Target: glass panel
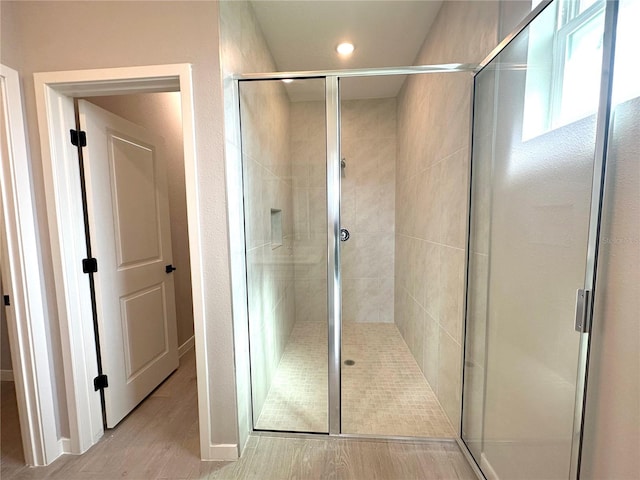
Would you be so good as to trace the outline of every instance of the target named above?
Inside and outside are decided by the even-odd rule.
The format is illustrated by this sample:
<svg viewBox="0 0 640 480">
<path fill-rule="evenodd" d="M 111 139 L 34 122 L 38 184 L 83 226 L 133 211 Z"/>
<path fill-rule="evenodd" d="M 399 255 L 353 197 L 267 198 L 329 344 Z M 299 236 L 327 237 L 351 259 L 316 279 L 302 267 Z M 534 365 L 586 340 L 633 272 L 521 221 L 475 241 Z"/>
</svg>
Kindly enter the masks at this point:
<svg viewBox="0 0 640 480">
<path fill-rule="evenodd" d="M 543 50 L 534 43 L 547 41 L 539 32 L 556 28 L 556 1 L 546 9 L 476 77 L 472 170 L 471 217 L 468 271 L 462 436 L 480 466 L 489 478 L 567 478 L 569 474 L 579 352 L 581 335 L 574 330 L 576 289 L 584 287 L 595 142 L 596 119 L 594 113 L 557 128 L 523 135 L 530 114 L 540 116 L 540 111 L 553 112 L 554 95 L 531 97 L 529 88 L 535 79 L 537 92 L 554 88 L 559 79 L 598 87 L 602 51 L 591 49 L 595 42 L 585 41 L 591 52 L 581 57 L 583 69 L 580 78 L 565 73 L 552 49 Z M 588 26 L 588 38 L 603 37 L 603 18 L 599 17 Z M 597 104 L 597 99 L 583 98 L 585 102 Z M 550 72 L 551 78 L 540 74 Z"/>
<path fill-rule="evenodd" d="M 342 298 L 342 433 L 453 438 L 460 418 L 460 374 L 466 204 L 470 99 L 470 76 L 464 72 L 390 77 L 346 78 L 340 81 L 341 105 L 341 149 L 343 164 L 341 179 L 341 225 L 350 231 L 350 240 L 340 243 Z"/>
<path fill-rule="evenodd" d="M 328 380 L 326 164 L 325 79 L 305 79 L 286 83 L 280 80 L 240 82 L 240 97 L 249 325 L 253 412 L 253 421 L 255 429 L 306 432 L 328 432 Z"/>
</svg>

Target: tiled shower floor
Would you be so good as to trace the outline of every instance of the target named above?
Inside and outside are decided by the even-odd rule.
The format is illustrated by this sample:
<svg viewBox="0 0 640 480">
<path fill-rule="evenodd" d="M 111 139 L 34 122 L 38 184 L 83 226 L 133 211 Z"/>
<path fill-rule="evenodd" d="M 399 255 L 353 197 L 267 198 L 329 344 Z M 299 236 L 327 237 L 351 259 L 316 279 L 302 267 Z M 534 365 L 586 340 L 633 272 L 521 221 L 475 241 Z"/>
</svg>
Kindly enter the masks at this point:
<svg viewBox="0 0 640 480">
<path fill-rule="evenodd" d="M 449 438 L 454 436 L 453 428 L 395 325 L 387 323 L 348 323 L 343 325 L 342 380 L 342 433 Z M 327 324 L 312 322 L 298 322 L 294 327 L 256 425 L 256 429 L 314 432 L 327 432 Z M 347 359 L 356 362 L 350 366 L 343 364 Z"/>
</svg>

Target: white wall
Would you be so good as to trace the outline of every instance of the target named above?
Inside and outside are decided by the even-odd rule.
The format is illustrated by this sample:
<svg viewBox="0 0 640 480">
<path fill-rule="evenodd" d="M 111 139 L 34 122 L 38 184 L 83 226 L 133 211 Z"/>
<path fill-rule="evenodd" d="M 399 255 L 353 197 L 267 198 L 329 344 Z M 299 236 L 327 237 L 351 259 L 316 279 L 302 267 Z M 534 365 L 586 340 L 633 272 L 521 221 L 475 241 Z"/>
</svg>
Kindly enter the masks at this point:
<svg viewBox="0 0 640 480">
<path fill-rule="evenodd" d="M 640 96 L 616 107 L 607 166 L 596 294 L 586 411 L 582 479 L 602 479 L 631 480 L 640 478 L 640 239 L 640 107 Z"/>
<path fill-rule="evenodd" d="M 223 146 L 223 118 L 222 92 L 218 54 L 218 4 L 214 2 L 130 2 L 126 1 L 90 2 L 18 2 L 2 1 L 2 61 L 18 71 L 23 85 L 33 178 L 48 296 L 47 301 L 53 351 L 58 350 L 59 339 L 55 332 L 57 324 L 42 172 L 33 80 L 33 72 L 177 63 L 192 63 L 193 69 L 197 167 L 203 250 L 203 288 L 205 292 L 205 319 L 208 349 L 212 354 L 208 360 L 211 406 L 212 444 L 237 444 L 233 343 Z M 66 437 L 68 423 L 63 398 L 59 396 L 60 435 Z M 63 392 L 60 360 L 58 355 L 55 359 L 59 392 Z"/>
</svg>

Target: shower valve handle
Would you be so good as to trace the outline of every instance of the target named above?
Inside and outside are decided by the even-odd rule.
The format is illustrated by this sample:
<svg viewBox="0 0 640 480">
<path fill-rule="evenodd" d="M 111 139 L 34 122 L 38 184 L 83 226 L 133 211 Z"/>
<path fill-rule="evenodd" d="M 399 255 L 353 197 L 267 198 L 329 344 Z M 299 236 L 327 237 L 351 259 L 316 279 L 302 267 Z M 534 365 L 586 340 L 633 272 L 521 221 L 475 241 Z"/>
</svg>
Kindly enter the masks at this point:
<svg viewBox="0 0 640 480">
<path fill-rule="evenodd" d="M 350 238 L 350 234 L 348 230 L 344 228 L 343 227 L 340 231 L 340 241 L 344 242 L 348 240 Z"/>
</svg>

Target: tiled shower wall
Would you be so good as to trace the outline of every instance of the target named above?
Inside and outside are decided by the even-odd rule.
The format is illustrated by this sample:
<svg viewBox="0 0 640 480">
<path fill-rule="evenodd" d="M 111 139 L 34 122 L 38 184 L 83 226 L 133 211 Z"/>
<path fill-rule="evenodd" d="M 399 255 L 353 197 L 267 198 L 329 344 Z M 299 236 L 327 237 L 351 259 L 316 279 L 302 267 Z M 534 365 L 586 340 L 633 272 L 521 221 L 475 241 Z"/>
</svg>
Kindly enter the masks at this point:
<svg viewBox="0 0 640 480">
<path fill-rule="evenodd" d="M 460 413 L 461 365 L 465 251 L 465 232 L 467 209 L 471 75 L 464 73 L 409 76 L 398 97 L 398 137 L 396 187 L 396 213 L 395 318 L 399 329 L 453 425 L 458 425 Z M 417 59 L 415 64 L 432 64 L 454 62 L 478 63 L 497 43 L 498 4 L 489 2 L 444 2 Z M 458 34 L 451 36 L 453 27 Z"/>
<path fill-rule="evenodd" d="M 394 307 L 395 185 L 396 161 L 396 98 L 383 99 L 351 100 L 341 102 L 341 148 L 346 167 L 342 170 L 341 187 L 341 225 L 349 230 L 352 238 L 342 243 L 341 256 L 343 295 L 343 322 L 382 322 L 393 323 Z"/>
<path fill-rule="evenodd" d="M 260 412 L 293 326 L 295 317 L 293 251 L 293 204 L 289 142 L 289 100 L 281 82 L 253 82 L 241 85 L 241 116 L 243 132 L 242 152 L 243 158 L 245 206 L 245 229 L 247 252 L 247 282 L 249 310 L 251 359 L 254 413 Z"/>
<path fill-rule="evenodd" d="M 293 218 L 294 228 L 295 285 L 296 321 L 309 321 L 326 322 L 327 314 L 327 255 L 326 242 L 327 237 L 326 194 L 326 145 L 325 106 L 324 101 L 309 101 L 290 103 L 291 134 L 290 145 L 293 166 L 292 173 L 294 214 Z"/>
<path fill-rule="evenodd" d="M 345 322 L 393 322 L 394 284 L 395 178 L 396 134 L 396 99 L 345 100 L 341 105 L 341 129 L 342 153 L 346 166 L 342 171 L 341 188 L 341 225 L 350 231 L 351 238 L 341 245 L 343 316 Z M 326 151 L 324 102 L 293 102 L 291 106 L 291 152 L 293 160 L 295 246 L 296 316 L 297 321 L 326 321 L 326 230 Z"/>
</svg>

